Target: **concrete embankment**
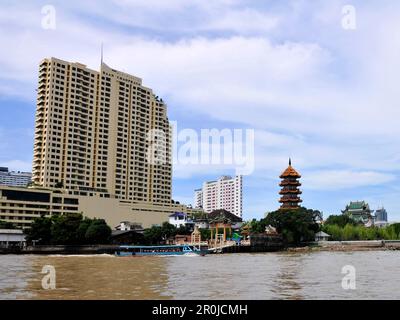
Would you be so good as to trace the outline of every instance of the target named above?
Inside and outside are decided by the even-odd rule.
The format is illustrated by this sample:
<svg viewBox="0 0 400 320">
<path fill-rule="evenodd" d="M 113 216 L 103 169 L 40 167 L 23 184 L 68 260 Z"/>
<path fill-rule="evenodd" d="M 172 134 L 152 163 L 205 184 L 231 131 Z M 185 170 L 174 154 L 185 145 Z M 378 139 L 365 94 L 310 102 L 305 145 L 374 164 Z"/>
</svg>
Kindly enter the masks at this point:
<svg viewBox="0 0 400 320">
<path fill-rule="evenodd" d="M 296 248 L 288 248 L 288 251 L 340 251 L 371 250 L 400 250 L 400 240 L 367 240 L 363 241 L 324 241 L 308 243 L 307 246 L 300 247 Z"/>
<path fill-rule="evenodd" d="M 372 240 L 368 241 L 324 241 L 318 243 L 319 247 L 329 249 L 342 249 L 346 250 L 347 249 L 351 250 L 354 249 L 381 249 L 379 248 L 386 249 L 400 249 L 400 241 L 396 240 Z"/>
</svg>

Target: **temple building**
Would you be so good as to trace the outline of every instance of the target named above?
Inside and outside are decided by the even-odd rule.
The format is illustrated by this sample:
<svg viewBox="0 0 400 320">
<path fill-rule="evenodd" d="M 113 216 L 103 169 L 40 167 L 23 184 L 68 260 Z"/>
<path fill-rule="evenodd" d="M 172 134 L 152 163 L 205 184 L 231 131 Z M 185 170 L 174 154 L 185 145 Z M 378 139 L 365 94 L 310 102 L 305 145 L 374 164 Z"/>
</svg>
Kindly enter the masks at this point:
<svg viewBox="0 0 400 320">
<path fill-rule="evenodd" d="M 351 201 L 342 212 L 344 215 L 348 215 L 351 218 L 357 222 L 361 222 L 365 224 L 369 221 L 372 220 L 372 212 L 374 212 L 370 209 L 369 204 L 364 201 Z"/>
<path fill-rule="evenodd" d="M 302 193 L 298 187 L 302 185 L 298 180 L 301 176 L 291 165 L 291 159 L 289 159 L 289 165 L 287 168 L 280 176 L 282 180 L 280 184 L 282 188 L 279 193 L 281 197 L 279 201 L 281 204 L 280 210 L 286 210 L 297 209 L 302 201 L 299 196 Z"/>
</svg>

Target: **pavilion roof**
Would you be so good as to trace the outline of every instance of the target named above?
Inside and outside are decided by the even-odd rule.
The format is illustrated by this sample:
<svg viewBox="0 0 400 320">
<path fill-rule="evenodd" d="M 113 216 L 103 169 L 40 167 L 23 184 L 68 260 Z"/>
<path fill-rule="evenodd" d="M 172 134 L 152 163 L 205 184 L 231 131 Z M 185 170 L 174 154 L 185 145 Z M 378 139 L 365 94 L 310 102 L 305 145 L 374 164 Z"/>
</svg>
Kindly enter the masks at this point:
<svg viewBox="0 0 400 320">
<path fill-rule="evenodd" d="M 224 209 L 217 209 L 219 210 L 215 210 L 208 214 L 209 221 L 212 222 L 227 220 L 228 220 L 234 223 L 237 222 L 242 222 L 243 220 L 239 217 L 232 213 Z"/>
</svg>

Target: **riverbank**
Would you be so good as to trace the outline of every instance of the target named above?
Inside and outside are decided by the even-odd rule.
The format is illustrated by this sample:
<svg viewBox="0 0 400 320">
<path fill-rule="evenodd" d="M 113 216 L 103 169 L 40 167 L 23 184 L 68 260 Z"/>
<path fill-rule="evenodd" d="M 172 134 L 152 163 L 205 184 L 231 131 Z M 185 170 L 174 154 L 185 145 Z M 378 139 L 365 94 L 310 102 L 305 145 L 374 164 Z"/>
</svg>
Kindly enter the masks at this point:
<svg viewBox="0 0 400 320">
<path fill-rule="evenodd" d="M 362 240 L 360 241 L 324 241 L 309 243 L 308 245 L 300 247 L 294 247 L 288 248 L 285 250 L 292 252 L 299 252 L 322 251 L 361 251 L 384 250 L 400 250 L 400 240 Z"/>
<path fill-rule="evenodd" d="M 303 246 L 285 248 L 277 244 L 268 246 L 235 246 L 224 248 L 222 249 L 222 253 L 245 253 L 268 252 L 302 252 L 325 251 L 361 251 L 384 250 L 400 250 L 400 240 L 370 240 L 368 241 L 324 241 L 308 243 Z M 0 248 L 0 254 L 37 254 L 42 255 L 57 254 L 64 255 L 107 254 L 113 254 L 118 249 L 119 245 L 84 245 L 78 246 L 64 245 L 40 246 L 29 246 L 21 248 L 20 247 Z"/>
<path fill-rule="evenodd" d="M 53 245 L 49 246 L 41 245 L 35 246 L 29 246 L 21 248 L 20 247 L 0 248 L 0 254 L 41 254 L 46 255 L 51 254 L 72 255 L 76 255 L 83 254 L 81 255 L 90 254 L 113 254 L 119 246 L 117 245 L 75 245 L 77 246 L 69 245 Z"/>
</svg>

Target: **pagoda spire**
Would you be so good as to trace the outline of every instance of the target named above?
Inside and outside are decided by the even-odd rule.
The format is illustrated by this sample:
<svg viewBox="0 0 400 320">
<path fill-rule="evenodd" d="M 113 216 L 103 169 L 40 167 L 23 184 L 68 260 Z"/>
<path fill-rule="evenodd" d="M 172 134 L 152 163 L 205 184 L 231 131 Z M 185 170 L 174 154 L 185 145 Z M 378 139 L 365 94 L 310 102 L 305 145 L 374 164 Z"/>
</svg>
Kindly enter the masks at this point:
<svg viewBox="0 0 400 320">
<path fill-rule="evenodd" d="M 289 158 L 289 165 L 287 168 L 280 176 L 282 180 L 280 184 L 282 188 L 279 193 L 281 197 L 279 201 L 281 205 L 280 209 L 284 210 L 288 209 L 290 210 L 299 208 L 299 205 L 302 201 L 299 195 L 302 193 L 299 188 L 301 184 L 298 180 L 301 176 L 291 165 L 291 158 Z"/>
</svg>

